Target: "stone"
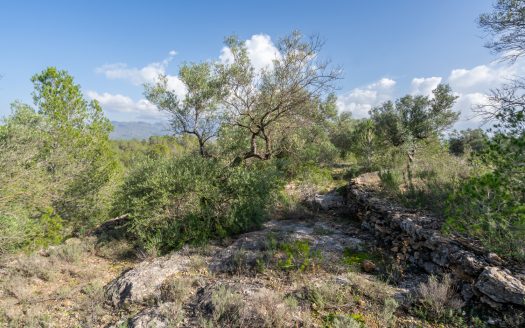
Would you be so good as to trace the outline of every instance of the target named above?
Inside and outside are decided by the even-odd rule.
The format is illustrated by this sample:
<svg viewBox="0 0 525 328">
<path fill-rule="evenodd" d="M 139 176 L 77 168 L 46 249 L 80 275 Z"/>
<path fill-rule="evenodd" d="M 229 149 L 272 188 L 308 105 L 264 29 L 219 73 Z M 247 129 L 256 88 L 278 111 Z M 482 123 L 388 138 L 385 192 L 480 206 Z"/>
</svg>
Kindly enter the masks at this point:
<svg viewBox="0 0 525 328">
<path fill-rule="evenodd" d="M 345 205 L 345 201 L 344 197 L 335 192 L 332 192 L 327 194 L 321 195 L 315 195 L 314 200 L 315 204 L 321 208 L 321 209 L 326 210 L 335 209 L 343 207 Z"/>
<path fill-rule="evenodd" d="M 155 307 L 147 307 L 132 317 L 127 319 L 122 319 L 107 327 L 110 328 L 117 328 L 121 327 L 138 328 L 151 328 L 153 327 L 158 328 L 179 327 L 183 318 L 183 309 L 181 304 L 172 302 L 167 302 Z"/>
<path fill-rule="evenodd" d="M 189 257 L 174 253 L 174 254 L 156 258 L 150 261 L 145 261 L 133 268 L 124 272 L 105 287 L 105 296 L 108 303 L 115 307 L 123 307 L 132 303 L 142 303 L 160 296 L 160 288 L 162 284 L 168 277 L 181 272 L 187 271 L 190 262 Z"/>
<path fill-rule="evenodd" d="M 375 263 L 369 260 L 363 260 L 361 264 L 361 266 L 364 272 L 371 273 L 375 271 L 376 270 L 376 266 Z"/>
<path fill-rule="evenodd" d="M 489 253 L 487 256 L 488 259 L 491 264 L 496 265 L 501 265 L 503 261 L 502 260 L 497 254 L 493 253 Z"/>
<path fill-rule="evenodd" d="M 525 285 L 521 281 L 499 268 L 495 267 L 486 267 L 480 275 L 475 285 L 478 291 L 490 298 L 492 301 L 500 303 L 511 303 L 519 305 L 525 305 Z"/>
<path fill-rule="evenodd" d="M 461 291 L 460 292 L 462 297 L 464 301 L 468 302 L 469 301 L 473 298 L 474 294 L 473 287 L 471 284 L 466 283 L 461 287 Z"/>
</svg>

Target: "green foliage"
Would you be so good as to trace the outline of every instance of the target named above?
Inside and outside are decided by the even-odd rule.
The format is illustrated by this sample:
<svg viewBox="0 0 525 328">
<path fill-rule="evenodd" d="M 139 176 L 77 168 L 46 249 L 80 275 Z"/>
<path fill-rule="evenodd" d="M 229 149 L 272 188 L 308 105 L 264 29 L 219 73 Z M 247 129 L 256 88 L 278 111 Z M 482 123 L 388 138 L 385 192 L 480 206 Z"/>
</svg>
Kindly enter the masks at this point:
<svg viewBox="0 0 525 328">
<path fill-rule="evenodd" d="M 278 261 L 278 267 L 284 270 L 289 270 L 304 271 L 311 267 L 314 263 L 314 259 L 319 257 L 320 253 L 311 249 L 309 242 L 306 240 L 297 240 L 290 243 L 281 243 L 278 248 L 284 253 L 284 257 Z"/>
<path fill-rule="evenodd" d="M 358 161 L 358 165 L 364 169 L 364 171 L 369 172 L 376 168 L 378 163 L 378 152 L 381 148 L 375 129 L 374 122 L 370 119 L 365 119 L 357 122 L 354 130 L 351 135 L 353 142 L 351 148 L 353 152 L 357 157 Z"/>
<path fill-rule="evenodd" d="M 46 247 L 50 245 L 60 243 L 63 239 L 63 221 L 61 217 L 55 213 L 53 211 L 50 207 L 41 214 L 37 221 L 33 223 L 33 231 L 29 233 L 32 235 L 31 242 L 32 249 L 39 247 Z"/>
<path fill-rule="evenodd" d="M 426 96 L 414 96 L 408 95 L 399 99 L 394 103 L 389 101 L 371 110 L 371 117 L 375 125 L 376 134 L 388 145 L 403 149 L 407 156 L 406 169 L 406 180 L 411 189 L 413 186 L 412 182 L 413 174 L 412 165 L 415 157 L 417 146 L 420 141 L 434 137 L 442 131 L 452 125 L 458 119 L 459 114 L 451 110 L 452 107 L 457 97 L 452 95 L 452 91 L 449 86 L 440 84 L 437 88 L 433 90 L 433 98 Z"/>
<path fill-rule="evenodd" d="M 224 87 L 225 80 L 223 76 L 218 74 L 213 65 L 207 62 L 196 64 L 184 64 L 180 69 L 179 78 L 186 88 L 187 92 L 181 100 L 174 91 L 169 88 L 167 77 L 161 76 L 158 82 L 154 85 L 146 85 L 145 92 L 146 98 L 158 107 L 158 108 L 167 112 L 171 115 L 171 125 L 175 134 L 178 135 L 186 134 L 195 136 L 199 144 L 199 151 L 201 156 L 209 155 L 206 148 L 206 143 L 217 134 L 222 119 L 218 113 L 219 103 L 225 94 Z"/>
<path fill-rule="evenodd" d="M 188 135 L 184 135 L 179 137 L 169 136 L 153 136 L 145 140 L 115 140 L 111 142 L 119 160 L 126 169 L 132 169 L 135 165 L 140 163 L 147 159 L 164 159 L 178 156 L 182 156 L 198 152 L 198 144 L 195 139 Z"/>
<path fill-rule="evenodd" d="M 525 260 L 525 214 L 525 208 L 523 196 L 523 186 L 517 185 L 510 176 L 496 172 L 470 178 L 447 201 L 448 214 L 444 231 L 464 233 L 477 238 L 490 250 L 520 259 Z"/>
<path fill-rule="evenodd" d="M 267 208 L 272 199 L 272 192 L 280 187 L 281 183 L 276 172 L 270 165 L 250 166 L 224 167 L 217 161 L 188 156 L 172 159 L 148 160 L 131 172 L 123 184 L 114 203 L 114 215 L 129 214 L 131 221 L 129 231 L 135 235 L 141 244 L 147 248 L 155 247 L 163 252 L 178 248 L 187 243 L 202 243 L 212 238 L 221 237 L 242 232 L 257 227 L 265 218 Z"/>
<path fill-rule="evenodd" d="M 454 131 L 451 135 L 448 141 L 449 143 L 449 152 L 457 156 L 462 156 L 468 153 L 476 154 L 480 154 L 486 150 L 488 137 L 484 131 L 480 129 L 469 129 L 465 130 L 459 131 Z"/>
<path fill-rule="evenodd" d="M 335 115 L 336 96 L 330 93 L 334 82 L 341 75 L 338 69 L 331 70 L 327 62 L 319 61 L 319 52 L 322 47 L 322 42 L 315 38 L 306 39 L 298 32 L 294 32 L 280 40 L 277 46 L 281 54 L 280 58 L 273 61 L 272 69 L 255 70 L 249 57 L 247 45 L 234 36 L 227 38 L 225 42 L 230 51 L 231 60 L 219 66 L 219 70 L 224 78 L 227 92 L 223 102 L 226 118 L 229 124 L 235 130 L 234 135 L 242 140 L 242 145 L 246 146 L 238 156 L 239 160 L 253 159 L 268 160 L 281 154 L 301 149 L 286 147 L 295 141 L 293 137 L 297 130 L 317 123 Z"/>
<path fill-rule="evenodd" d="M 356 121 L 352 118 L 351 113 L 345 112 L 337 116 L 331 126 L 330 139 L 332 143 L 338 150 L 342 158 L 345 158 L 347 155 L 353 148 L 355 142 L 353 134 L 355 129 Z"/>
<path fill-rule="evenodd" d="M 113 189 L 119 176 L 119 165 L 113 152 L 108 137 L 111 127 L 97 102 L 85 100 L 78 85 L 74 84 L 73 78 L 65 71 L 61 71 L 51 67 L 32 77 L 34 85 L 33 98 L 36 110 L 25 104 L 17 103 L 12 104 L 13 111 L 0 128 L 0 217 L 9 222 L 6 229 L 22 229 L 17 232 L 11 231 L 13 243 L 8 248 L 28 246 L 38 247 L 57 242 L 61 238 L 59 235 L 88 228 L 107 218 Z"/>
<path fill-rule="evenodd" d="M 359 265 L 365 260 L 373 259 L 374 258 L 371 253 L 363 252 L 357 252 L 349 248 L 345 248 L 344 252 L 343 253 L 343 260 L 342 258 L 344 264 L 351 266 Z"/>
</svg>

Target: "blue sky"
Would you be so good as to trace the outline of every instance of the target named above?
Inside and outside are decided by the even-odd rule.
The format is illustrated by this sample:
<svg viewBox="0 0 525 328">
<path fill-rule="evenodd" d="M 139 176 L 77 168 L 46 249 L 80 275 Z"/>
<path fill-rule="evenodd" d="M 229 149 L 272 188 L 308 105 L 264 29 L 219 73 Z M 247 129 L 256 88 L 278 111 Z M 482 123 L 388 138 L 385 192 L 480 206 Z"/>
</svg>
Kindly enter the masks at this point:
<svg viewBox="0 0 525 328">
<path fill-rule="evenodd" d="M 438 82 L 449 82 L 460 97 L 456 108 L 464 113 L 458 127 L 475 126 L 479 121 L 466 119 L 472 116 L 470 107 L 484 100 L 484 93 L 511 75 L 520 73 L 524 65 L 510 66 L 493 62 L 496 58 L 484 46 L 483 32 L 475 24 L 480 13 L 490 11 L 493 0 L 449 0 L 431 1 L 413 0 L 391 1 L 191 1 L 1 1 L 0 6 L 0 116 L 10 113 L 9 105 L 13 100 L 31 101 L 31 76 L 50 65 L 70 71 L 88 96 L 99 100 L 112 120 L 163 120 L 143 97 L 141 84 L 161 72 L 172 76 L 175 88 L 178 65 L 186 61 L 217 60 L 221 57 L 224 36 L 235 34 L 251 43 L 254 59 L 260 61 L 271 60 L 274 42 L 294 29 L 308 35 L 316 33 L 326 40 L 321 56 L 344 68 L 344 79 L 338 83 L 339 109 L 352 111 L 356 117 L 365 116 L 369 108 L 383 101 L 408 93 L 428 93 Z"/>
</svg>

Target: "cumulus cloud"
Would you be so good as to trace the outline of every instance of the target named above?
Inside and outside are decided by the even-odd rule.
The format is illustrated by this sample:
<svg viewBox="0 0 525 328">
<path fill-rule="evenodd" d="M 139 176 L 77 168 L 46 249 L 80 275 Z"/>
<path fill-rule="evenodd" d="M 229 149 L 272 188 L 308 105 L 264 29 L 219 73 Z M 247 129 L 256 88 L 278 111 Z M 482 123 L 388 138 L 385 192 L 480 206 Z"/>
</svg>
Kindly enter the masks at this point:
<svg viewBox="0 0 525 328">
<path fill-rule="evenodd" d="M 273 67 L 273 60 L 280 59 L 281 55 L 269 36 L 265 34 L 255 34 L 249 39 L 245 41 L 247 52 L 253 66 L 257 70 Z M 233 60 L 233 56 L 229 47 L 223 47 L 219 59 L 222 63 L 231 63 Z"/>
<path fill-rule="evenodd" d="M 396 81 L 388 78 L 383 78 L 362 88 L 356 88 L 345 94 L 338 97 L 337 102 L 338 111 L 343 112 L 347 111 L 351 112 L 353 117 L 358 118 L 369 117 L 369 111 L 374 107 L 391 98 L 393 89 L 396 84 Z"/>
<path fill-rule="evenodd" d="M 454 109 L 461 113 L 458 122 L 453 126 L 457 129 L 478 128 L 483 124 L 483 120 L 481 116 L 475 111 L 479 106 L 487 104 L 489 101 L 488 95 L 480 92 L 475 92 L 477 93 L 460 94 L 455 104 Z"/>
<path fill-rule="evenodd" d="M 102 93 L 98 93 L 94 91 L 87 91 L 87 96 L 94 100 L 97 100 L 105 111 L 121 114 L 128 116 L 131 118 L 136 119 L 155 120 L 165 118 L 165 113 L 158 110 L 154 104 L 145 99 L 142 99 L 135 101 L 129 97 L 120 94 Z"/>
<path fill-rule="evenodd" d="M 417 95 L 432 96 L 432 91 L 441 83 L 442 79 L 441 77 L 428 77 L 426 78 L 414 78 L 411 82 L 411 87 L 410 94 Z"/>
<path fill-rule="evenodd" d="M 175 55 L 178 54 L 173 50 L 169 52 L 169 57 L 160 62 L 155 62 L 148 64 L 142 68 L 128 67 L 128 65 L 124 63 L 107 64 L 96 69 L 97 73 L 102 74 L 109 79 L 121 79 L 126 80 L 135 85 L 141 85 L 145 83 L 155 83 L 158 79 L 159 75 L 165 75 L 168 80 L 168 87 L 174 91 L 180 97 L 184 96 L 186 92 L 186 88 L 180 79 L 176 76 L 170 75 L 166 73 L 167 68 Z"/>
<path fill-rule="evenodd" d="M 525 59 L 521 59 L 512 65 L 507 63 L 498 62 L 494 62 L 487 65 L 479 65 L 469 69 L 462 68 L 452 70 L 448 78 L 448 81 L 453 89 L 463 93 L 484 92 L 488 92 L 489 90 L 502 85 L 519 76 L 525 75 Z"/>
</svg>

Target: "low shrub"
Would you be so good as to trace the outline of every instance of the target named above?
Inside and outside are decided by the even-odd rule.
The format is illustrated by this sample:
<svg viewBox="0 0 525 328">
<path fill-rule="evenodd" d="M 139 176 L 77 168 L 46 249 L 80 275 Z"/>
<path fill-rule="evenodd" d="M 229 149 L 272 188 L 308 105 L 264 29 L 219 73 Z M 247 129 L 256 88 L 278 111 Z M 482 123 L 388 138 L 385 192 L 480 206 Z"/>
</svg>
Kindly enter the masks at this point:
<svg viewBox="0 0 525 328">
<path fill-rule="evenodd" d="M 427 282 L 420 284 L 417 289 L 417 299 L 416 314 L 422 318 L 428 320 L 447 323 L 448 322 L 456 322 L 462 319 L 457 315 L 459 310 L 464 305 L 461 300 L 449 275 L 446 275 L 439 279 L 435 276 L 430 276 Z"/>
<path fill-rule="evenodd" d="M 131 220 L 128 229 L 136 238 L 141 246 L 164 253 L 179 248 L 186 243 L 202 244 L 212 238 L 219 238 L 253 229 L 260 225 L 266 217 L 266 210 L 273 199 L 274 191 L 281 187 L 281 180 L 273 167 L 264 163 L 252 166 L 242 165 L 234 167 L 224 167 L 218 161 L 196 157 L 182 157 L 173 159 L 147 160 L 130 173 L 117 195 L 113 211 L 115 215 L 128 214 Z"/>
</svg>

